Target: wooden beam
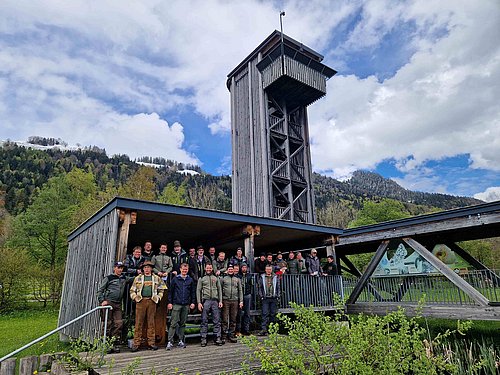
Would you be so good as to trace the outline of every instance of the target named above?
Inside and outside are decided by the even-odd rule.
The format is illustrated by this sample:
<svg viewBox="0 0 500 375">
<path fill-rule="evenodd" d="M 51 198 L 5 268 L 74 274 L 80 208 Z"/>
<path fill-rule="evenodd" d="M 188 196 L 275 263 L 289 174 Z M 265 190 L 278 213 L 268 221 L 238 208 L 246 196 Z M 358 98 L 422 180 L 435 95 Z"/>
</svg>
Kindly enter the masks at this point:
<svg viewBox="0 0 500 375">
<path fill-rule="evenodd" d="M 489 304 L 489 300 L 458 275 L 423 246 L 412 238 L 403 238 L 404 241 L 421 256 L 455 285 L 475 301 L 481 306 L 486 306 Z"/>
<path fill-rule="evenodd" d="M 254 272 L 254 260 L 255 256 L 254 255 L 254 234 L 252 234 L 244 239 L 244 254 L 247 258 L 247 260 L 250 272 Z"/>
<path fill-rule="evenodd" d="M 369 279 L 375 270 L 383 256 L 388 245 L 390 241 L 382 241 L 369 264 L 368 264 L 367 268 L 356 285 L 347 302 L 347 304 L 354 304 L 358 298 L 361 292 L 367 284 Z"/>
<path fill-rule="evenodd" d="M 481 227 L 497 225 L 500 223 L 500 212 L 494 212 L 492 213 L 485 213 L 478 216 L 476 215 L 473 216 L 469 215 L 459 218 L 444 220 L 439 220 L 418 224 L 409 224 L 405 226 L 385 229 L 375 230 L 371 232 L 341 236 L 339 246 L 349 245 L 353 244 L 378 241 L 397 238 L 415 236 L 416 234 L 421 235 L 449 231 L 458 231 L 467 228 Z"/>
<path fill-rule="evenodd" d="M 500 321 L 500 307 L 484 306 L 459 306 L 455 305 L 451 306 L 435 305 L 428 305 L 422 306 L 415 304 L 409 304 L 401 303 L 397 304 L 391 303 L 375 303 L 358 302 L 354 304 L 346 305 L 347 314 L 357 314 L 361 313 L 375 315 L 386 315 L 390 312 L 395 311 L 400 307 L 404 308 L 406 316 L 420 316 L 440 318 L 451 319 L 464 319 L 479 320 Z"/>
<path fill-rule="evenodd" d="M 348 268 L 341 266 L 340 265 L 341 268 L 346 270 L 352 274 L 361 277 L 362 275 L 361 271 L 359 271 L 355 265 L 344 255 L 338 257 L 348 266 Z M 374 296 L 377 301 L 383 301 L 384 299 L 380 294 L 377 289 L 373 284 L 369 283 L 367 283 L 367 288 L 372 295 Z"/>
<path fill-rule="evenodd" d="M 120 211 L 120 218 L 123 218 L 123 222 L 121 224 L 119 232 L 117 247 L 116 256 L 116 260 L 121 261 L 125 259 L 127 252 L 129 232 L 129 228 L 131 221 L 131 215 L 130 211 L 126 212 L 124 211 Z"/>
</svg>

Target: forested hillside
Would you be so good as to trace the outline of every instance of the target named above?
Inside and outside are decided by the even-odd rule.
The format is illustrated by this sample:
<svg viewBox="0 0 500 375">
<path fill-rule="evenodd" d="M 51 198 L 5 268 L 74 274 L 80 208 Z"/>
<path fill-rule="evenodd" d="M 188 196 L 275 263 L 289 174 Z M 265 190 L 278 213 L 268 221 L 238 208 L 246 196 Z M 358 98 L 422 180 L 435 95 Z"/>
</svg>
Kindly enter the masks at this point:
<svg viewBox="0 0 500 375">
<path fill-rule="evenodd" d="M 212 176 L 196 166 L 185 165 L 159 157 L 149 156 L 133 162 L 127 155 L 108 156 L 104 150 L 96 147 L 70 149 L 63 140 L 34 137 L 21 146 L 10 141 L 0 146 L 0 256 L 5 263 L 0 269 L 0 311 L 12 307 L 12 303 L 29 288 L 29 295 L 45 304 L 49 302 L 58 303 L 67 250 L 67 235 L 75 228 L 117 195 L 172 204 L 231 211 L 231 176 Z M 314 173 L 317 223 L 342 228 L 407 217 L 439 210 L 481 203 L 475 199 L 437 194 L 418 193 L 404 189 L 394 182 L 372 173 L 357 171 L 350 180 L 343 182 Z M 498 242 L 485 241 L 472 244 L 469 250 L 484 263 L 495 266 L 500 263 Z M 18 276 L 29 263 L 30 275 L 20 284 Z"/>
</svg>

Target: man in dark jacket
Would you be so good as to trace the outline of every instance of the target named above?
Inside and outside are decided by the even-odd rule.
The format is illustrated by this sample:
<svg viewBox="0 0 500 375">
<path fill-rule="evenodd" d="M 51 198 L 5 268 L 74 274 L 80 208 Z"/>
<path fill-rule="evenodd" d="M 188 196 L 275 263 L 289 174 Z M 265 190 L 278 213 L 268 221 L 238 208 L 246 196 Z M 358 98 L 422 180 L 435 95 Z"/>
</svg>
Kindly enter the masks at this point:
<svg viewBox="0 0 500 375">
<path fill-rule="evenodd" d="M 170 351 L 173 347 L 173 341 L 176 331 L 179 337 L 178 347 L 182 348 L 186 348 L 184 332 L 189 309 L 194 309 L 196 297 L 194 280 L 188 275 L 189 265 L 183 262 L 180 267 L 180 274 L 173 278 L 172 278 L 168 292 L 168 310 L 172 310 L 171 322 L 168 334 L 168 341 L 166 349 Z"/>
<path fill-rule="evenodd" d="M 112 310 L 108 312 L 107 332 L 106 333 L 108 337 L 115 337 L 114 345 L 110 352 L 120 353 L 120 350 L 118 346 L 120 339 L 123 322 L 122 317 L 122 301 L 126 284 L 126 277 L 122 273 L 125 265 L 121 262 L 115 262 L 114 264 L 113 273 L 105 277 L 102 281 L 97 292 L 98 301 L 101 306 L 111 306 Z M 101 318 L 104 323 L 105 310 L 101 310 Z"/>
<path fill-rule="evenodd" d="M 265 253 L 261 253 L 259 259 L 258 257 L 255 261 L 254 267 L 255 269 L 255 273 L 261 274 L 265 273 L 265 267 L 267 263 L 266 257 Z"/>
<path fill-rule="evenodd" d="M 280 296 L 280 281 L 278 276 L 272 272 L 273 268 L 273 264 L 268 264 L 265 269 L 265 273 L 258 277 L 258 295 L 262 302 L 262 329 L 259 335 L 267 335 L 269 324 L 275 321 L 278 307 L 278 300 Z"/>
<path fill-rule="evenodd" d="M 337 266 L 333 255 L 328 255 L 327 258 L 327 262 L 326 264 L 323 268 L 324 273 L 322 274 L 325 276 L 333 276 L 338 274 Z"/>
<path fill-rule="evenodd" d="M 147 260 L 142 255 L 142 250 L 140 246 L 134 246 L 132 254 L 128 254 L 125 261 L 124 266 L 126 269 L 126 276 L 133 278 L 141 274 L 141 265 Z"/>
<path fill-rule="evenodd" d="M 186 252 L 182 249 L 180 241 L 176 240 L 174 242 L 174 248 L 171 256 L 172 264 L 171 278 L 178 275 L 180 272 L 180 266 L 183 262 L 184 263 L 188 264 L 188 257 Z"/>
<path fill-rule="evenodd" d="M 241 280 L 243 295 L 243 308 L 241 312 L 240 319 L 240 324 L 237 328 L 241 329 L 241 333 L 244 335 L 248 335 L 250 332 L 250 313 L 254 281 L 253 275 L 249 272 L 247 263 L 241 263 L 241 272 L 239 276 Z"/>
<path fill-rule="evenodd" d="M 199 279 L 204 276 L 205 272 L 205 266 L 212 263 L 208 257 L 204 255 L 204 250 L 203 246 L 199 245 L 196 250 L 196 254 L 194 258 L 189 258 L 189 273 L 191 277 L 192 277 L 196 284 Z"/>
</svg>

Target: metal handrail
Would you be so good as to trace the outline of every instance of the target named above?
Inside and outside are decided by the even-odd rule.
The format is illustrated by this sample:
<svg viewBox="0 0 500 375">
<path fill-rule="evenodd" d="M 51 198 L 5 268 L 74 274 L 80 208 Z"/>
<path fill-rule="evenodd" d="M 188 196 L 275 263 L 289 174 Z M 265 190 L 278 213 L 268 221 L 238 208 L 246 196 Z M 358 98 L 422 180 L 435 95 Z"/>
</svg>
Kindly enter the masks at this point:
<svg viewBox="0 0 500 375">
<path fill-rule="evenodd" d="M 27 348 L 39 342 L 55 333 L 56 333 L 74 323 L 78 321 L 92 313 L 98 310 L 105 309 L 104 329 L 103 338 L 103 343 L 105 343 L 106 339 L 107 323 L 109 310 L 112 310 L 112 306 L 108 305 L 104 306 L 98 306 L 74 319 L 68 322 L 46 334 L 34 340 L 20 348 L 8 354 L 0 359 L 0 363 Z"/>
</svg>

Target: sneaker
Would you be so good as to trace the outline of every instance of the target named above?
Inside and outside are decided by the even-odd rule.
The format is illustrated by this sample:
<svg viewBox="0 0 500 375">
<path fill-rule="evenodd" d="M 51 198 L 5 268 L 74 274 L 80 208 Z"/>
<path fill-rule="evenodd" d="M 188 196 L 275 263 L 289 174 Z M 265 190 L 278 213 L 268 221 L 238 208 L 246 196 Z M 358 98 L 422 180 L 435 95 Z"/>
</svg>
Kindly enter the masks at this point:
<svg viewBox="0 0 500 375">
<path fill-rule="evenodd" d="M 139 349 L 139 347 L 137 346 L 132 346 L 131 351 L 133 352 L 137 352 Z"/>
<path fill-rule="evenodd" d="M 201 341 L 201 347 L 205 347 L 207 346 L 207 342 L 206 338 L 202 338 Z"/>
<path fill-rule="evenodd" d="M 231 343 L 237 343 L 237 338 L 234 336 L 229 336 L 228 338 Z"/>
<path fill-rule="evenodd" d="M 180 340 L 177 346 L 180 348 L 186 348 L 186 344 L 181 340 Z"/>
<path fill-rule="evenodd" d="M 166 349 L 167 351 L 171 350 L 174 346 L 172 342 L 168 341 L 167 346 L 166 344 Z"/>
<path fill-rule="evenodd" d="M 118 346 L 114 346 L 112 350 L 113 350 L 114 353 L 120 353 L 120 348 Z"/>
<path fill-rule="evenodd" d="M 158 346 L 154 345 L 151 345 L 150 344 L 149 349 L 154 351 L 158 350 Z"/>
<path fill-rule="evenodd" d="M 220 337 L 217 337 L 216 341 L 215 339 L 215 344 L 218 346 L 222 346 L 224 344 Z"/>
</svg>

